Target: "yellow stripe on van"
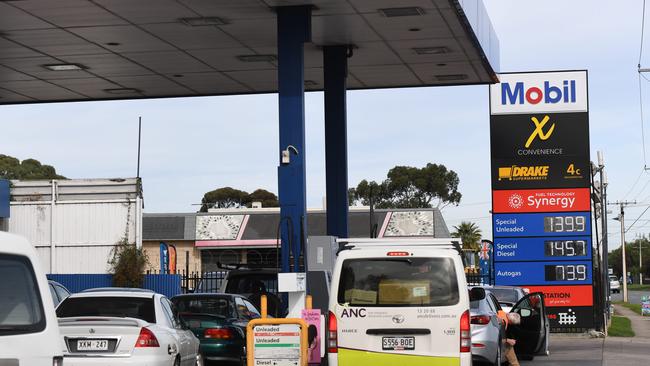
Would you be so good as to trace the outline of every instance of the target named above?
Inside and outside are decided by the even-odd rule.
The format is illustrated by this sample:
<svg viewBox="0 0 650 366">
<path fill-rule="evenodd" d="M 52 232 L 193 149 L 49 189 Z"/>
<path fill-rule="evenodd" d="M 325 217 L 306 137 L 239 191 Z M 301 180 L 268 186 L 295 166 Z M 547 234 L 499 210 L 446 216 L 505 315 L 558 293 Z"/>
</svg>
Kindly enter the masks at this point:
<svg viewBox="0 0 650 366">
<path fill-rule="evenodd" d="M 411 366 L 460 366 L 460 358 L 450 357 L 441 357 L 399 354 L 374 352 L 354 350 L 338 348 L 338 366 L 357 366 L 362 365 L 385 366 L 394 366 L 398 365 Z"/>
</svg>

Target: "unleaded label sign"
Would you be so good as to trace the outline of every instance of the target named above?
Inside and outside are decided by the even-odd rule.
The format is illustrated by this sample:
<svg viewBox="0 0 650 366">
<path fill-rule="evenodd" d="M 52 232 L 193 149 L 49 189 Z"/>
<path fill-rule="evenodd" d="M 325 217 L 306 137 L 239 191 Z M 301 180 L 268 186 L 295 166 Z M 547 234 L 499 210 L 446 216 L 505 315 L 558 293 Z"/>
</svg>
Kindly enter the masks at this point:
<svg viewBox="0 0 650 366">
<path fill-rule="evenodd" d="M 254 339 L 254 366 L 298 366 L 300 363 L 300 326 L 293 324 L 284 324 L 282 325 L 266 325 L 256 326 L 253 331 Z"/>
</svg>

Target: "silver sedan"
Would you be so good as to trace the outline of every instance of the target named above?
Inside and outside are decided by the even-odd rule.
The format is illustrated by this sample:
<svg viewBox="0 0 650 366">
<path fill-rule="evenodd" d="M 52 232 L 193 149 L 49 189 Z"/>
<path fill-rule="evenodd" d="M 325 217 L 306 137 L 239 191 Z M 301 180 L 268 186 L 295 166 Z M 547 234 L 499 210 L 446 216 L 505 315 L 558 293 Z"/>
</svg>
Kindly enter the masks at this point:
<svg viewBox="0 0 650 366">
<path fill-rule="evenodd" d="M 500 308 L 496 299 L 490 292 L 478 287 L 470 289 L 470 306 L 472 347 L 471 348 L 473 362 L 486 362 L 492 365 L 500 365 L 504 360 L 504 353 L 505 325 L 499 318 L 497 313 Z"/>
</svg>

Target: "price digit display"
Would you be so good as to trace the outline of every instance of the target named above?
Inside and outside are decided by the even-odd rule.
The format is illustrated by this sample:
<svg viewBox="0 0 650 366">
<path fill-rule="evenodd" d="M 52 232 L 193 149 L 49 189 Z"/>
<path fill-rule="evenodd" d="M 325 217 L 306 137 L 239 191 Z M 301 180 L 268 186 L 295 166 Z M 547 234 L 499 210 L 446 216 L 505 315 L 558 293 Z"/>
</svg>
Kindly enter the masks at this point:
<svg viewBox="0 0 650 366">
<path fill-rule="evenodd" d="M 545 265 L 545 281 L 583 281 L 587 279 L 587 265 L 582 265 L 571 264 L 567 265 Z"/>
<path fill-rule="evenodd" d="M 586 221 L 584 216 L 544 216 L 544 232 L 549 232 L 558 233 L 565 232 L 569 233 L 578 232 L 586 232 Z"/>
<path fill-rule="evenodd" d="M 545 256 L 556 257 L 562 257 L 585 256 L 587 255 L 587 242 L 584 240 L 549 240 L 544 242 L 545 248 Z"/>
</svg>

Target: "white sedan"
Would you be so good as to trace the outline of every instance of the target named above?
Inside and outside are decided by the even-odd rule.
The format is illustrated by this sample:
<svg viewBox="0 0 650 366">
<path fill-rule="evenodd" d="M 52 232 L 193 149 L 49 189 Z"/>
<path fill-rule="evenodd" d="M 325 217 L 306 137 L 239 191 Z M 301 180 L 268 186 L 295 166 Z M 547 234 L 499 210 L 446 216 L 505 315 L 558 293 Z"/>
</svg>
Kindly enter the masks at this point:
<svg viewBox="0 0 650 366">
<path fill-rule="evenodd" d="M 179 319 L 171 302 L 163 295 L 144 290 L 108 288 L 85 291 L 72 295 L 61 302 L 56 311 L 58 317 L 64 355 L 65 366 L 84 365 L 100 366 L 105 365 L 188 366 L 203 366 L 203 359 L 199 350 L 199 341 L 194 335 Z"/>
</svg>

